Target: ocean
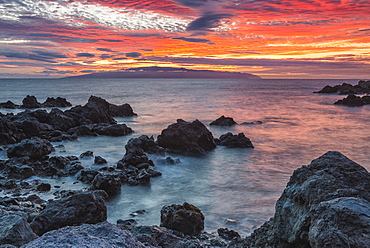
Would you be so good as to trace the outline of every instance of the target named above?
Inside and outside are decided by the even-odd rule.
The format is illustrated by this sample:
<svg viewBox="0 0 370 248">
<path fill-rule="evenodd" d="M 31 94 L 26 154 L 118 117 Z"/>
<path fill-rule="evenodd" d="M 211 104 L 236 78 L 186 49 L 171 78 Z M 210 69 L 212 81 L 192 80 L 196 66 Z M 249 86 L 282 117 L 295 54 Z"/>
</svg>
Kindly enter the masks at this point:
<svg viewBox="0 0 370 248">
<path fill-rule="evenodd" d="M 338 151 L 370 170 L 370 135 L 369 131 L 370 113 L 370 106 L 350 107 L 334 105 L 334 102 L 345 97 L 337 95 L 312 94 L 327 84 L 333 85 L 345 82 L 355 84 L 359 80 L 270 80 L 162 79 L 0 79 L 0 102 L 10 100 L 19 105 L 26 95 L 35 95 L 40 102 L 44 102 L 47 97 L 64 97 L 74 105 L 86 103 L 90 95 L 99 96 L 114 104 L 129 103 L 139 116 L 115 119 L 120 123 L 125 123 L 135 131 L 132 135 L 121 137 L 81 137 L 77 140 L 54 143 L 55 146 L 63 143 L 64 147 L 56 149 L 54 155 L 78 155 L 89 150 L 106 159 L 112 165 L 122 158 L 125 152 L 125 145 L 129 139 L 143 134 L 156 137 L 164 129 L 178 119 L 189 121 L 198 119 L 208 127 L 215 137 L 230 131 L 235 134 L 242 132 L 251 140 L 255 148 L 240 149 L 226 148 L 220 146 L 203 157 L 191 157 L 169 154 L 172 158 L 179 158 L 182 163 L 167 165 L 162 162 L 163 157 L 149 156 L 164 175 L 151 179 L 150 185 L 140 186 L 129 186 L 123 185 L 121 194 L 108 202 L 108 221 L 114 223 L 119 219 L 133 218 L 130 213 L 144 208 L 147 214 L 135 216 L 140 225 L 160 225 L 160 209 L 165 205 L 190 203 L 200 208 L 205 216 L 205 231 L 213 232 L 222 226 L 235 230 L 245 236 L 273 216 L 276 201 L 283 191 L 293 171 L 328 151 Z M 76 182 L 75 178 L 67 178 L 53 179 L 43 178 L 43 180 L 66 189 L 82 188 L 87 186 Z M 215 127 L 208 124 L 222 115 L 232 117 L 239 125 L 231 127 Z M 84 167 L 94 166 L 92 159 L 82 159 Z M 21 110 L 0 109 L 1 113 L 18 112 Z M 260 120 L 263 124 L 240 124 Z M 53 191 L 42 195 L 46 198 L 52 197 Z M 0 154 L 0 160 L 6 156 L 4 150 Z"/>
</svg>

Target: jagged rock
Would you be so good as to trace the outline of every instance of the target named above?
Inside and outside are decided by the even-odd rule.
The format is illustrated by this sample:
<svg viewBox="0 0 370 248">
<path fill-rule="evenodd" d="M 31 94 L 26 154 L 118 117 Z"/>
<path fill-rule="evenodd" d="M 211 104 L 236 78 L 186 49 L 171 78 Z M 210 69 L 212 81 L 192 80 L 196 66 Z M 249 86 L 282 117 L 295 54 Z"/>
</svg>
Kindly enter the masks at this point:
<svg viewBox="0 0 370 248">
<path fill-rule="evenodd" d="M 8 157 L 23 157 L 28 156 L 34 159 L 40 159 L 45 156 L 51 153 L 54 149 L 53 145 L 47 140 L 41 139 L 37 137 L 32 138 L 24 140 L 21 142 L 10 147 L 7 152 Z"/>
<path fill-rule="evenodd" d="M 19 108 L 19 105 L 14 104 L 13 102 L 8 100 L 9 101 L 0 103 L 0 108 L 4 108 L 13 109 Z"/>
<path fill-rule="evenodd" d="M 32 231 L 28 223 L 26 218 L 15 214 L 11 214 L 4 210 L 0 209 L 0 245 L 5 245 L 5 244 L 17 246 L 18 247 L 27 243 L 35 239 L 36 235 Z"/>
<path fill-rule="evenodd" d="M 73 105 L 65 99 L 66 98 L 58 97 L 56 98 L 52 97 L 48 97 L 42 105 L 42 107 L 68 107 Z"/>
<path fill-rule="evenodd" d="M 109 104 L 109 111 L 111 116 L 114 117 L 123 117 L 136 116 L 137 114 L 133 112 L 133 110 L 131 106 L 127 103 L 126 103 L 122 105 Z"/>
<path fill-rule="evenodd" d="M 38 185 L 36 189 L 39 191 L 45 192 L 46 191 L 50 191 L 51 189 L 51 185 L 48 183 L 42 183 Z"/>
<path fill-rule="evenodd" d="M 196 207 L 190 204 L 185 202 L 183 205 L 179 205 L 175 204 L 168 206 L 164 206 L 161 210 L 161 222 L 160 226 L 175 230 L 187 235 L 196 235 L 201 234 L 204 229 L 204 216 L 200 210 Z"/>
<path fill-rule="evenodd" d="M 223 115 L 214 121 L 210 123 L 210 125 L 225 126 L 232 126 L 236 124 L 238 124 L 233 120 L 234 119 L 230 117 L 226 117 Z"/>
<path fill-rule="evenodd" d="M 91 184 L 95 177 L 99 172 L 95 170 L 87 170 L 85 169 L 80 171 L 80 175 L 76 178 L 79 180 L 87 184 Z"/>
<path fill-rule="evenodd" d="M 370 93 L 370 89 L 369 84 L 370 86 L 370 80 L 366 81 L 362 80 L 360 81 L 359 81 L 357 85 L 352 85 L 347 83 L 343 83 L 340 85 L 331 86 L 327 85 L 321 90 L 313 93 L 325 93 L 330 94 L 334 93 L 342 95 L 355 94 L 361 94 Z"/>
<path fill-rule="evenodd" d="M 108 163 L 107 160 L 100 156 L 95 156 L 94 160 L 94 164 L 103 165 L 101 164 L 106 164 Z"/>
<path fill-rule="evenodd" d="M 98 173 L 93 180 L 91 184 L 92 184 L 91 189 L 94 190 L 103 190 L 111 197 L 116 195 L 120 193 L 121 191 L 121 183 L 120 179 L 112 175 L 108 174 L 104 174 Z"/>
<path fill-rule="evenodd" d="M 33 96 L 27 95 L 22 101 L 23 104 L 22 104 L 21 108 L 31 109 L 34 108 L 39 108 L 41 107 L 41 103 L 38 102 L 35 96 Z"/>
<path fill-rule="evenodd" d="M 366 96 L 360 97 L 354 95 L 354 94 L 350 94 L 345 98 L 344 98 L 341 100 L 339 100 L 333 104 L 343 105 L 352 107 L 357 106 L 362 106 L 366 104 L 370 104 L 370 96 Z"/>
<path fill-rule="evenodd" d="M 94 224 L 105 221 L 107 218 L 107 209 L 105 203 L 106 195 L 105 191 L 98 190 L 93 192 L 78 193 L 62 199 L 49 202 L 45 209 L 32 221 L 30 225 L 32 229 L 37 235 L 41 235 L 49 231 L 64 227 L 65 226 L 80 225 L 85 223 L 90 224 Z"/>
<path fill-rule="evenodd" d="M 59 247 L 81 247 L 118 248 L 145 248 L 145 246 L 141 243 L 129 232 L 121 229 L 114 225 L 107 222 L 103 222 L 94 225 L 86 224 L 79 226 L 70 226 L 46 233 L 37 239 L 23 246 L 22 248 L 32 248 L 36 247 L 40 248 Z"/>
<path fill-rule="evenodd" d="M 100 135 L 113 136 L 123 136 L 131 133 L 134 131 L 130 128 L 126 126 L 128 125 L 124 124 L 94 124 L 92 130 L 92 132 L 94 132 Z"/>
<path fill-rule="evenodd" d="M 228 228 L 221 228 L 217 229 L 217 231 L 218 235 L 226 240 L 239 239 L 241 238 L 240 234 L 237 232 L 233 230 L 229 230 Z"/>
<path fill-rule="evenodd" d="M 151 154 L 165 155 L 165 149 L 162 147 L 158 146 L 158 144 L 154 141 L 154 137 L 153 136 L 149 137 L 146 135 L 141 135 L 141 136 L 137 138 L 133 138 L 128 141 L 125 147 L 126 147 L 126 150 L 134 150 L 140 148 L 145 152 Z"/>
<path fill-rule="evenodd" d="M 23 130 L 19 129 L 13 122 L 9 121 L 4 118 L 0 118 L 0 145 L 4 145 L 17 143 L 26 138 L 26 136 L 23 132 Z"/>
<path fill-rule="evenodd" d="M 173 152 L 179 153 L 187 155 L 193 155 L 197 156 L 204 155 L 208 151 L 213 150 L 216 146 L 215 142 L 214 142 L 212 133 L 198 120 L 196 120 L 190 123 L 180 119 L 178 119 L 176 123 L 170 125 L 165 129 L 160 134 L 157 139 L 158 144 L 163 147 L 169 149 Z"/>
<path fill-rule="evenodd" d="M 243 242 L 246 247 L 274 247 L 281 248 L 310 247 L 314 248 L 325 247 L 366 247 L 370 242 L 370 173 L 364 168 L 338 152 L 328 152 L 322 156 L 312 161 L 310 165 L 295 170 L 282 195 L 276 203 L 276 211 L 274 217 L 257 230 Z"/>
<path fill-rule="evenodd" d="M 92 158 L 94 156 L 92 151 L 85 151 L 87 152 L 82 152 L 84 153 L 80 154 L 79 158 Z"/>
<path fill-rule="evenodd" d="M 53 108 L 49 113 L 47 123 L 53 126 L 55 129 L 63 131 L 67 131 L 77 125 L 76 121 L 71 117 L 67 115 L 61 110 L 57 108 Z"/>
<path fill-rule="evenodd" d="M 254 148 L 253 144 L 252 143 L 249 138 L 245 137 L 244 133 L 239 133 L 238 135 L 234 135 L 230 132 L 227 133 L 222 135 L 221 135 L 219 139 L 215 139 L 215 143 L 218 145 L 226 146 L 232 148 Z"/>
</svg>

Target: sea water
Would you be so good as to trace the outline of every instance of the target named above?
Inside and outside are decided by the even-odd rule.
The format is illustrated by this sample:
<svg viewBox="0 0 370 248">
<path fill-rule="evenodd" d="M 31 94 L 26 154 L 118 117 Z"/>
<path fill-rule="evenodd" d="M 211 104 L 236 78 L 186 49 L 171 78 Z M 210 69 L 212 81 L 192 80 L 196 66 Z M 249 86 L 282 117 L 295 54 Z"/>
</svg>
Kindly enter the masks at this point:
<svg viewBox="0 0 370 248">
<path fill-rule="evenodd" d="M 130 138 L 137 137 L 143 134 L 156 137 L 161 131 L 180 118 L 188 121 L 199 120 L 207 126 L 216 138 L 229 131 L 235 134 L 242 132 L 251 139 L 255 149 L 233 149 L 220 146 L 203 157 L 191 157 L 169 154 L 172 158 L 179 158 L 181 163 L 173 165 L 163 164 L 162 157 L 150 156 L 163 175 L 152 179 L 149 185 L 141 186 L 131 186 L 123 185 L 121 194 L 108 202 L 108 221 L 115 223 L 117 219 L 125 219 L 134 218 L 129 214 L 140 209 L 146 210 L 145 214 L 134 217 L 140 225 L 160 225 L 160 209 L 165 205 L 190 203 L 200 208 L 205 216 L 205 230 L 211 232 L 222 226 L 235 230 L 245 236 L 273 216 L 275 203 L 281 194 L 294 170 L 327 152 L 332 150 L 339 151 L 370 170 L 370 135 L 368 127 L 370 119 L 370 106 L 352 107 L 339 106 L 332 104 L 345 96 L 312 93 L 328 84 L 333 85 L 345 82 L 355 84 L 359 80 L 264 80 L 166 79 L 38 79 L 0 79 L 0 103 L 10 100 L 19 105 L 26 95 L 34 95 L 41 103 L 48 97 L 64 97 L 74 105 L 85 105 L 90 95 L 99 96 L 114 104 L 129 103 L 139 116 L 115 119 L 120 123 L 125 123 L 136 132 L 131 135 L 120 137 L 81 137 L 77 140 L 54 143 L 56 145 L 63 144 L 64 148 L 56 149 L 54 155 L 78 155 L 89 150 L 107 159 L 110 165 L 115 165 L 123 156 L 125 152 L 124 146 Z M 231 127 L 221 127 L 209 126 L 210 122 L 222 115 L 232 117 L 239 125 Z M 73 184 L 75 179 L 63 178 L 53 183 L 68 189 L 84 187 L 80 184 Z M 84 167 L 94 166 L 92 159 L 82 159 Z M 241 124 L 261 120 L 263 124 Z M 1 109 L 2 113 L 22 111 Z M 4 151 L 0 156 L 5 157 Z"/>
</svg>

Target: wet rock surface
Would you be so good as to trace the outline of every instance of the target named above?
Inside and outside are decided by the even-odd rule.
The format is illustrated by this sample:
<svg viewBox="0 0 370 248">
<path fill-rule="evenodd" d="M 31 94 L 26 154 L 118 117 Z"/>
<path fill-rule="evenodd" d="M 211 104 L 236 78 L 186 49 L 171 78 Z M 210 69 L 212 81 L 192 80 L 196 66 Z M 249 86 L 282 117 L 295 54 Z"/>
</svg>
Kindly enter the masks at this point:
<svg viewBox="0 0 370 248">
<path fill-rule="evenodd" d="M 370 104 L 370 96 L 364 96 L 360 97 L 353 94 L 349 94 L 346 98 L 344 98 L 341 100 L 339 100 L 333 104 L 349 106 L 351 107 L 362 106 L 369 104 Z"/>
<path fill-rule="evenodd" d="M 170 125 L 165 129 L 160 134 L 157 139 L 158 145 L 168 149 L 172 152 L 186 155 L 199 156 L 205 155 L 207 151 L 213 150 L 216 146 L 215 142 L 214 142 L 212 133 L 198 120 L 191 122 L 187 122 L 179 118 L 176 123 Z"/>
<path fill-rule="evenodd" d="M 161 226 L 170 229 L 175 230 L 187 235 L 196 235 L 201 234 L 204 229 L 204 216 L 200 209 L 191 204 L 185 202 L 183 205 L 179 205 L 175 204 L 168 206 L 164 206 L 161 210 Z"/>
<path fill-rule="evenodd" d="M 28 109 L 15 115 L 13 114 L 2 115 L 0 123 L 0 145 L 13 144 L 21 141 L 26 138 L 39 137 L 53 142 L 57 142 L 65 140 L 72 140 L 76 139 L 80 136 L 95 136 L 99 135 L 116 136 L 121 136 L 129 134 L 134 131 L 124 124 L 117 124 L 113 117 L 117 115 L 121 116 L 124 114 L 132 116 L 128 110 L 114 113 L 109 112 L 112 105 L 102 98 L 94 96 L 91 96 L 88 101 L 84 106 L 78 105 L 68 110 L 64 111 L 57 108 L 53 108 L 49 113 L 45 110 L 40 109 L 33 111 Z M 53 107 L 63 107 L 71 105 L 63 98 L 48 98 L 44 104 L 40 104 L 34 96 L 27 96 L 24 100 L 22 107 L 27 108 Z M 127 103 L 125 109 L 132 109 Z M 12 105 L 8 102 L 1 105 Z"/>
<path fill-rule="evenodd" d="M 276 211 L 274 217 L 239 244 L 231 247 L 292 247 L 364 247 L 363 244 L 369 244 L 370 238 L 369 204 L 370 196 L 370 173 L 364 168 L 338 152 L 328 152 L 322 156 L 312 161 L 310 165 L 301 167 L 294 172 L 286 188 L 276 204 Z"/>
<path fill-rule="evenodd" d="M 317 93 L 336 94 L 344 95 L 353 94 L 363 94 L 370 93 L 370 80 L 360 80 L 357 85 L 353 85 L 346 83 L 344 83 L 340 85 L 331 86 L 327 85 L 322 89 L 319 91 L 313 93 Z"/>
<path fill-rule="evenodd" d="M 227 133 L 222 135 L 221 135 L 219 139 L 215 139 L 215 143 L 218 145 L 224 146 L 232 148 L 255 148 L 250 140 L 250 139 L 245 136 L 244 133 L 239 133 L 238 135 L 234 135 L 230 132 Z"/>
<path fill-rule="evenodd" d="M 226 117 L 223 115 L 214 121 L 210 123 L 210 125 L 221 126 L 232 126 L 237 124 L 234 120 L 234 119 L 230 117 Z"/>
</svg>

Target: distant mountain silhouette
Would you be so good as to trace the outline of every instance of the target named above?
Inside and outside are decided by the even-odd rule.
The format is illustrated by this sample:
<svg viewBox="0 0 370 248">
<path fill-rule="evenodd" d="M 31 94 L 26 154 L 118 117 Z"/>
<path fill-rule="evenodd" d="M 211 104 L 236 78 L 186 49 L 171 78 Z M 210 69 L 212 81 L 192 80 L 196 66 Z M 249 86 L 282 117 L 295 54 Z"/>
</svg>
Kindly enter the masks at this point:
<svg viewBox="0 0 370 248">
<path fill-rule="evenodd" d="M 124 70 L 104 72 L 94 73 L 77 76 L 69 77 L 67 78 L 132 78 L 197 78 L 230 79 L 261 79 L 260 77 L 252 74 L 247 73 L 231 72 L 226 72 L 207 70 L 195 70 L 182 68 L 164 67 L 160 67 L 154 66 L 152 67 L 145 67 L 135 68 Z"/>
</svg>

